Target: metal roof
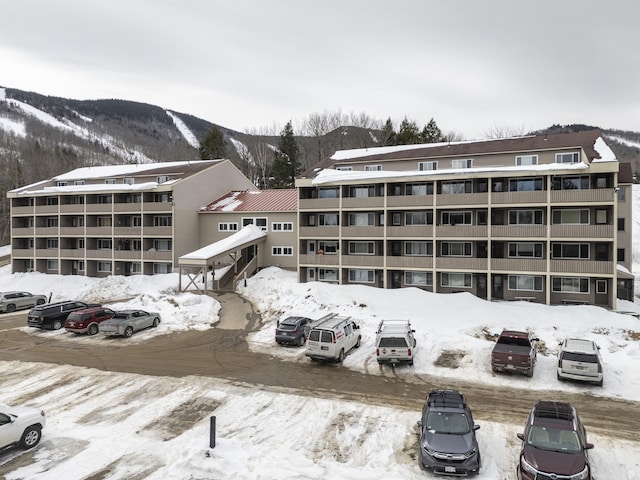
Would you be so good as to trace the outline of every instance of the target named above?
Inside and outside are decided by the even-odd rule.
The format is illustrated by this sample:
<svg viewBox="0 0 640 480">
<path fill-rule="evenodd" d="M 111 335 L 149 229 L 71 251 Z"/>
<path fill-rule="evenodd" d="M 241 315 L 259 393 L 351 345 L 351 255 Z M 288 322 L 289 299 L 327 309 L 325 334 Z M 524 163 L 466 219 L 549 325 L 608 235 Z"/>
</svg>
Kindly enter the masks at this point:
<svg viewBox="0 0 640 480">
<path fill-rule="evenodd" d="M 199 211 L 204 213 L 213 212 L 293 212 L 297 211 L 297 189 L 270 189 L 272 190 L 248 191 L 232 191 L 203 207 Z"/>
</svg>

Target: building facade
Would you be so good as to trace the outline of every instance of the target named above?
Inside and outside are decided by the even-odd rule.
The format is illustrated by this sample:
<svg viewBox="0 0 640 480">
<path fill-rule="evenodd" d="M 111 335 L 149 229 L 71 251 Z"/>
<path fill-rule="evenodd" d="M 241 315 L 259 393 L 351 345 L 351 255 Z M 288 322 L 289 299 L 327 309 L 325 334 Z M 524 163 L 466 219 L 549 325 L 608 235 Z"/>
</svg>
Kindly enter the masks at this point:
<svg viewBox="0 0 640 480">
<path fill-rule="evenodd" d="M 295 182 L 299 192 L 298 225 L 298 277 L 300 281 L 323 281 L 344 284 L 362 284 L 385 288 L 415 287 L 439 293 L 468 292 L 486 300 L 528 300 L 548 304 L 581 303 L 615 307 L 616 296 L 631 300 L 633 293 L 631 238 L 631 170 L 628 164 L 620 164 L 597 130 L 572 134 L 541 135 L 489 141 L 386 147 L 341 152 L 315 166 Z"/>
</svg>

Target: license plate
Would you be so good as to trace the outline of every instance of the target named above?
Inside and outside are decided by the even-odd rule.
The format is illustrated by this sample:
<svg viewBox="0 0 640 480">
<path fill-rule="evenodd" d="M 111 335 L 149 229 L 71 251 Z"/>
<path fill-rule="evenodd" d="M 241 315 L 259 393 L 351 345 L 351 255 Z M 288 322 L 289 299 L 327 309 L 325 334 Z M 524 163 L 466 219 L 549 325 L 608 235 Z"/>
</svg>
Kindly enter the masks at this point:
<svg viewBox="0 0 640 480">
<path fill-rule="evenodd" d="M 327 346 L 321 346 L 321 350 L 327 350 L 330 348 Z"/>
<path fill-rule="evenodd" d="M 452 466 L 445 466 L 445 469 L 444 469 L 446 473 L 456 473 L 456 468 Z"/>
</svg>

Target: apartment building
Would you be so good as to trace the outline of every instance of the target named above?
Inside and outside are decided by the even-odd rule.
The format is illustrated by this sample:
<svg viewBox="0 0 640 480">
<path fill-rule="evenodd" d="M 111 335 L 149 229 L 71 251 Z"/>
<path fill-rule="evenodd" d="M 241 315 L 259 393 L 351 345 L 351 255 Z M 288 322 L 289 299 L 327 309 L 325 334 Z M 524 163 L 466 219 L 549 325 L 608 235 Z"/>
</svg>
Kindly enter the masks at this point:
<svg viewBox="0 0 640 480">
<path fill-rule="evenodd" d="M 44 181 L 7 192 L 11 207 L 11 226 L 12 266 L 13 272 L 36 271 L 46 273 L 98 276 L 165 273 L 174 271 L 178 257 L 200 247 L 200 228 L 198 211 L 202 206 L 232 190 L 258 190 L 229 160 L 201 161 L 90 167 L 80 168 Z"/>
<path fill-rule="evenodd" d="M 299 193 L 298 218 L 298 277 L 300 281 L 322 281 L 343 284 L 361 284 L 385 288 L 415 287 L 439 293 L 468 292 L 486 300 L 525 300 L 549 304 L 581 303 L 615 307 L 617 297 L 631 299 L 633 294 L 631 235 L 631 165 L 618 162 L 598 130 L 577 133 L 527 136 L 498 140 L 385 147 L 337 152 L 307 171 L 295 182 Z"/>
</svg>

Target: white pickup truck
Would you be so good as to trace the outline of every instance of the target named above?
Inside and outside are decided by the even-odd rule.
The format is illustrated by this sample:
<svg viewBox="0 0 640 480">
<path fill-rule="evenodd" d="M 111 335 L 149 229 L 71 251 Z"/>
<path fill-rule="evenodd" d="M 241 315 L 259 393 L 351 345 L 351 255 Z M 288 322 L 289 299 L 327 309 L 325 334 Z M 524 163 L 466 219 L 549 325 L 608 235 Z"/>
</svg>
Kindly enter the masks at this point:
<svg viewBox="0 0 640 480">
<path fill-rule="evenodd" d="M 34 447 L 40 442 L 42 430 L 46 423 L 46 419 L 44 411 L 33 408 L 25 407 L 11 407 L 4 405 L 0 405 L 0 449 L 4 449 L 11 446 L 18 445 L 24 449 L 29 449 Z"/>
<path fill-rule="evenodd" d="M 376 334 L 376 359 L 379 364 L 394 364 L 404 362 L 413 365 L 416 344 L 416 340 L 414 336 L 415 331 L 412 328 L 409 320 L 382 320 L 379 325 Z"/>
</svg>

